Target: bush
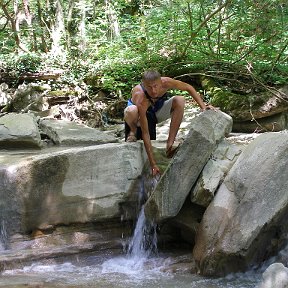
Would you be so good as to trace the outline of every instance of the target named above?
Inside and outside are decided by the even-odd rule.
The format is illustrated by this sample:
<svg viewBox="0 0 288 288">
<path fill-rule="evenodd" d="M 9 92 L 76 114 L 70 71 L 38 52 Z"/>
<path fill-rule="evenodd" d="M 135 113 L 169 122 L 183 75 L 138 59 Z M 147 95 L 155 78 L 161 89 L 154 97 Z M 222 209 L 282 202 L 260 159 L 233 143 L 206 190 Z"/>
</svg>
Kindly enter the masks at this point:
<svg viewBox="0 0 288 288">
<path fill-rule="evenodd" d="M 35 72 L 39 72 L 41 69 L 41 65 L 42 61 L 41 57 L 37 54 L 29 53 L 21 55 L 20 55 L 16 61 L 15 66 L 16 69 L 18 73 Z"/>
</svg>

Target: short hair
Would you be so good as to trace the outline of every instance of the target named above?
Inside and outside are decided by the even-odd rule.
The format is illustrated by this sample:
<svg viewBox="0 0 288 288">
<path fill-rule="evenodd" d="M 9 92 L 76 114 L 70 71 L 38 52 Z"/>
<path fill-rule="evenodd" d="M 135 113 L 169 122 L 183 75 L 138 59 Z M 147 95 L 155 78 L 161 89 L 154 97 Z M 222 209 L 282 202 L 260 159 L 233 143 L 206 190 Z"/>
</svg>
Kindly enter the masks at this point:
<svg viewBox="0 0 288 288">
<path fill-rule="evenodd" d="M 142 81 L 153 81 L 157 80 L 161 78 L 161 74 L 156 70 L 147 70 L 143 73 L 142 77 Z"/>
</svg>

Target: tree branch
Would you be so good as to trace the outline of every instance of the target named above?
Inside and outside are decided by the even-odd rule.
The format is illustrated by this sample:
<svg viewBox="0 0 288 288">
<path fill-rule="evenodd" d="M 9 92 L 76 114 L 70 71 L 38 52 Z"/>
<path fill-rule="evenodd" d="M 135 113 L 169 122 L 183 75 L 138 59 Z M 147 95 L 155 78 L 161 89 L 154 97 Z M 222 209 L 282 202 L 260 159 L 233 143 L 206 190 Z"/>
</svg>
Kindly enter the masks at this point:
<svg viewBox="0 0 288 288">
<path fill-rule="evenodd" d="M 288 46 L 288 39 L 286 42 L 278 54 L 278 55 L 275 60 L 273 64 L 272 69 L 273 71 L 273 67 L 274 68 L 276 64 L 279 60 L 283 54 L 285 50 Z"/>
<path fill-rule="evenodd" d="M 186 55 L 186 53 L 193 40 L 199 32 L 207 23 L 210 19 L 225 7 L 229 4 L 231 0 L 228 0 L 221 5 L 204 19 L 200 25 L 198 26 L 196 30 L 191 32 L 190 38 L 187 43 L 181 55 L 181 59 L 182 58 Z"/>
<path fill-rule="evenodd" d="M 255 50 L 262 44 L 266 42 L 267 42 L 273 38 L 278 35 L 278 31 L 273 34 L 271 36 L 260 43 L 258 41 L 258 44 L 251 48 L 243 55 L 237 60 L 232 63 L 232 64 L 236 64 L 236 63 L 241 61 L 242 60 L 251 53 Z"/>
</svg>

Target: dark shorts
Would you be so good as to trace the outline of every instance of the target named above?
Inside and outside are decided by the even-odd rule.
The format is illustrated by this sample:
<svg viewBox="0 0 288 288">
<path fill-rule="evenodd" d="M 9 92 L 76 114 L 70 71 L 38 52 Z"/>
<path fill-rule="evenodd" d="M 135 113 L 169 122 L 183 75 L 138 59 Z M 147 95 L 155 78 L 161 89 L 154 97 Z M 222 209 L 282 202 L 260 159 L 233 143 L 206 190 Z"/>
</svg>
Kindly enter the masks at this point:
<svg viewBox="0 0 288 288">
<path fill-rule="evenodd" d="M 170 118 L 171 117 L 171 113 L 172 103 L 175 96 L 172 96 L 166 100 L 161 108 L 156 112 L 155 113 L 148 110 L 147 109 L 146 116 L 147 118 L 150 137 L 151 140 L 156 140 L 156 124 L 164 121 Z M 125 140 L 126 142 L 128 135 L 129 137 L 130 129 L 129 125 L 125 122 Z M 137 127 L 136 137 L 138 140 L 143 138 L 142 137 L 142 132 L 140 127 Z M 132 100 L 128 100 L 128 103 L 126 108 L 132 105 L 135 105 L 130 101 Z M 125 114 L 125 109 L 124 112 Z"/>
</svg>

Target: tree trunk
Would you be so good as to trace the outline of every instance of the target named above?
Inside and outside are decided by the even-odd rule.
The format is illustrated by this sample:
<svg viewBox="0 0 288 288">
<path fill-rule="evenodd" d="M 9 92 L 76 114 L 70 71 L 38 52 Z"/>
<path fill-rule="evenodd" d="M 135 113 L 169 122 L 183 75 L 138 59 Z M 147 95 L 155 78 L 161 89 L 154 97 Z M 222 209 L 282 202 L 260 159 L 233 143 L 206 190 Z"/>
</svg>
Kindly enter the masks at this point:
<svg viewBox="0 0 288 288">
<path fill-rule="evenodd" d="M 10 14 L 8 11 L 7 6 L 9 3 L 10 2 L 5 3 L 5 5 L 3 1 L 0 1 L 0 6 L 2 9 L 6 18 L 10 23 L 13 34 L 14 39 L 17 46 L 17 47 L 26 52 L 28 52 L 27 48 L 22 45 L 20 37 L 19 18 L 19 12 L 17 0 L 13 2 L 14 10 L 14 15 L 10 15 Z"/>
<path fill-rule="evenodd" d="M 73 11 L 76 3 L 74 0 L 70 0 L 68 4 L 68 10 L 66 19 L 67 27 L 67 34 L 66 36 L 67 42 L 66 46 L 69 51 L 72 44 L 72 40 L 75 34 L 75 32 L 73 20 Z"/>
<path fill-rule="evenodd" d="M 63 35 L 65 31 L 64 24 L 64 20 L 63 13 L 62 4 L 60 0 L 55 0 L 52 4 L 50 1 L 52 0 L 48 0 L 49 4 L 52 9 L 50 10 L 50 14 L 54 16 L 55 14 L 55 18 L 51 21 L 51 36 L 52 42 L 51 53 L 57 55 L 61 53 L 62 49 L 61 40 Z"/>
<path fill-rule="evenodd" d="M 118 19 L 117 14 L 113 6 L 113 2 L 110 0 L 105 0 L 106 8 L 106 12 L 108 19 L 109 25 L 110 23 L 109 38 L 112 40 L 116 38 L 120 37 L 120 28 Z"/>
<path fill-rule="evenodd" d="M 23 5 L 24 9 L 25 17 L 28 27 L 31 39 L 32 46 L 34 51 L 38 51 L 37 38 L 32 25 L 32 16 L 30 12 L 29 1 L 27 0 L 22 0 Z"/>
<path fill-rule="evenodd" d="M 86 15 L 86 5 L 85 0 L 82 0 L 80 1 L 81 5 L 81 20 L 79 26 L 79 37 L 80 35 L 79 44 L 79 50 L 83 52 L 86 48 L 86 29 L 85 23 Z"/>
<path fill-rule="evenodd" d="M 59 78 L 61 76 L 62 72 L 61 71 L 58 71 L 54 72 L 43 72 L 29 73 L 29 72 L 22 74 L 19 76 L 12 75 L 4 72 L 0 73 L 0 82 L 11 83 L 15 83 L 15 81 L 29 81 L 48 80 L 55 80 Z"/>
<path fill-rule="evenodd" d="M 37 17 L 38 19 L 41 42 L 41 50 L 47 53 L 48 51 L 48 46 L 46 40 L 45 33 L 46 29 L 48 29 L 42 15 L 42 9 L 41 5 L 40 0 L 37 0 Z"/>
</svg>

